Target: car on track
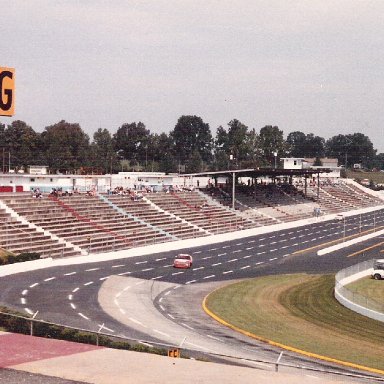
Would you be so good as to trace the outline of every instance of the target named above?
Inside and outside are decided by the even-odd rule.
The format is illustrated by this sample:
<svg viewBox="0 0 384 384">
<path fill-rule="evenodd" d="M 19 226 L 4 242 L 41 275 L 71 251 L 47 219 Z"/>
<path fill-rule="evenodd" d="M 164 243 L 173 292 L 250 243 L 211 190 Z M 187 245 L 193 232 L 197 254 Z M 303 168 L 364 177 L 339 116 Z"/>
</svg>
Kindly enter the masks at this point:
<svg viewBox="0 0 384 384">
<path fill-rule="evenodd" d="M 375 260 L 372 273 L 371 274 L 372 278 L 376 279 L 374 280 L 379 280 L 384 279 L 384 259 L 377 259 L 379 260 Z"/>
<path fill-rule="evenodd" d="M 191 268 L 193 263 L 193 259 L 191 255 L 187 254 L 178 254 L 175 258 L 173 262 L 173 267 L 176 268 Z"/>
</svg>

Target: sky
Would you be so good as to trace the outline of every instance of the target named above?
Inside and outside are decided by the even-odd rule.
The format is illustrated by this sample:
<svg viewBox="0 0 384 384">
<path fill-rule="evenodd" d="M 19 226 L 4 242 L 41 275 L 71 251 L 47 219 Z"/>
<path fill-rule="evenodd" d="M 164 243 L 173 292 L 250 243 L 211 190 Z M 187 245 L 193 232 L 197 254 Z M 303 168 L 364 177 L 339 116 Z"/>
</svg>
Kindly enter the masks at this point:
<svg viewBox="0 0 384 384">
<path fill-rule="evenodd" d="M 113 134 L 122 124 L 142 121 L 152 133 L 170 132 L 181 115 L 198 115 L 209 125 L 214 136 L 219 125 L 226 127 L 233 118 L 258 131 L 265 125 L 277 125 L 287 135 L 295 130 L 327 138 L 340 134 L 363 133 L 369 137 L 378 152 L 384 152 L 384 75 L 384 2 L 365 0 L 155 0 L 91 0 L 0 0 L 1 17 L 0 30 L 0 67 L 13 67 L 16 72 L 16 93 L 14 117 L 0 117 L 0 123 L 9 124 L 15 120 L 23 120 L 37 132 L 62 120 L 79 124 L 91 139 L 98 128 L 106 128 Z"/>
</svg>

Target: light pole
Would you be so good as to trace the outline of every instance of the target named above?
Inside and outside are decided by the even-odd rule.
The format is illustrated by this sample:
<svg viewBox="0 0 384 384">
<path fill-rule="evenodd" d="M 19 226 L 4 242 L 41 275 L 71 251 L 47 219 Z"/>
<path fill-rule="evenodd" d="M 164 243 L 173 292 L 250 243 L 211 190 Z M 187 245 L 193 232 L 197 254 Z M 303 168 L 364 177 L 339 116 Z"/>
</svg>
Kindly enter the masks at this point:
<svg viewBox="0 0 384 384">
<path fill-rule="evenodd" d="M 274 169 L 278 168 L 277 167 L 277 151 L 275 151 L 273 152 L 274 158 Z"/>
</svg>

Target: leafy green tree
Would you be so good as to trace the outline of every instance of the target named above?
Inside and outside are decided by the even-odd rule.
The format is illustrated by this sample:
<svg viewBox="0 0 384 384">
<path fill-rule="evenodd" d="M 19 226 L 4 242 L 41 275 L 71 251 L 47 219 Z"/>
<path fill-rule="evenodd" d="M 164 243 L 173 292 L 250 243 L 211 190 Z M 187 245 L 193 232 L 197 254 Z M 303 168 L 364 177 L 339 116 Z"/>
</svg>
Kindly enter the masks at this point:
<svg viewBox="0 0 384 384">
<path fill-rule="evenodd" d="M 209 162 L 212 158 L 212 144 L 213 142 L 209 124 L 203 122 L 202 117 L 185 115 L 180 117 L 174 129 L 169 133 L 173 141 L 175 156 L 182 164 L 185 164 L 190 158 L 195 151 L 199 152 L 201 157 L 204 162 Z"/>
<path fill-rule="evenodd" d="M 276 126 L 269 126 L 264 127 L 260 129 L 260 135 L 259 133 L 260 141 L 260 147 L 264 157 L 271 164 L 273 164 L 274 158 L 274 153 L 277 153 L 277 156 L 280 157 L 286 153 L 286 144 L 283 135 L 283 131 Z"/>
<path fill-rule="evenodd" d="M 116 154 L 114 150 L 112 137 L 109 131 L 105 129 L 100 128 L 94 133 L 93 140 L 90 147 L 90 156 L 89 161 L 91 166 L 95 168 L 100 169 L 105 173 L 110 173 L 116 171 L 120 168 L 118 163 Z"/>
<path fill-rule="evenodd" d="M 118 153 L 121 159 L 126 159 L 130 160 L 132 164 L 144 163 L 146 158 L 148 147 L 150 131 L 146 129 L 145 125 L 141 122 L 137 123 L 134 122 L 129 124 L 124 124 L 118 128 L 117 132 L 114 134 L 113 139 L 115 151 Z"/>
<path fill-rule="evenodd" d="M 365 167 L 371 167 L 376 155 L 376 151 L 373 147 L 373 144 L 367 136 L 361 133 L 353 133 L 355 134 L 343 135 L 340 134 L 327 140 L 325 145 L 326 151 L 326 156 L 331 157 L 338 158 L 339 164 L 343 164 L 347 168 L 352 166 L 357 163 L 361 164 Z"/>
<path fill-rule="evenodd" d="M 286 144 L 287 142 L 287 149 L 291 157 L 323 157 L 325 152 L 324 145 L 325 147 L 325 140 L 318 136 L 314 136 L 312 133 L 307 135 L 300 131 L 296 131 L 290 133 L 287 137 Z"/>
<path fill-rule="evenodd" d="M 200 172 L 202 171 L 203 163 L 202 158 L 199 152 L 200 151 L 195 150 L 190 156 L 190 157 L 187 162 L 186 167 L 186 172 L 189 173 L 195 173 Z"/>
<path fill-rule="evenodd" d="M 9 151 L 11 159 L 11 168 L 22 168 L 31 165 L 39 164 L 41 160 L 40 144 L 39 135 L 29 126 L 25 122 L 18 120 L 11 122 L 3 132 L 6 150 Z"/>
<path fill-rule="evenodd" d="M 69 123 L 63 120 L 58 123 L 45 128 L 41 135 L 43 145 L 46 150 L 46 161 L 48 166 L 54 171 L 61 170 L 59 171 L 73 172 L 77 170 L 78 168 L 89 165 L 88 159 L 89 157 L 89 139 L 88 135 L 84 133 L 79 124 L 75 123 Z"/>
</svg>

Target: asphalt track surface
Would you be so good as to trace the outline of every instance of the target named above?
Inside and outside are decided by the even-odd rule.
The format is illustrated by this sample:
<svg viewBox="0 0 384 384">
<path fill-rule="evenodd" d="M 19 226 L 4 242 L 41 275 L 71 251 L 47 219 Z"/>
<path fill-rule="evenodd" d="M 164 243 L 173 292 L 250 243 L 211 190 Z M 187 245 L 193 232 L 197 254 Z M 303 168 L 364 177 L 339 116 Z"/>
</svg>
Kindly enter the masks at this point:
<svg viewBox="0 0 384 384">
<path fill-rule="evenodd" d="M 238 357 L 237 363 L 263 367 L 259 360 L 276 361 L 281 350 L 245 337 L 222 326 L 207 316 L 201 308 L 202 299 L 216 287 L 230 281 L 258 276 L 305 272 L 310 273 L 334 273 L 343 268 L 368 259 L 377 258 L 379 247 L 373 247 L 384 240 L 377 238 L 322 256 L 317 256 L 317 250 L 335 240 L 345 238 L 384 226 L 384 210 L 373 213 L 367 213 L 340 220 L 325 221 L 294 228 L 197 247 L 191 247 L 188 251 L 194 258 L 193 268 L 186 270 L 173 269 L 172 262 L 178 251 L 161 252 L 148 255 L 94 263 L 56 267 L 5 276 L 0 279 L 0 303 L 24 313 L 31 315 L 38 311 L 38 319 L 94 331 L 103 326 L 103 332 L 141 341 L 146 344 L 182 345 L 194 353 L 212 352 L 218 355 Z M 351 372 L 356 371 L 288 352 L 284 352 L 284 361 L 291 364 L 329 370 Z M 133 296 L 139 298 L 137 305 L 127 314 L 123 313 Z M 150 305 L 155 309 L 143 314 Z M 100 292 L 104 292 L 104 298 L 100 301 Z M 367 250 L 357 254 L 363 248 Z"/>
</svg>

